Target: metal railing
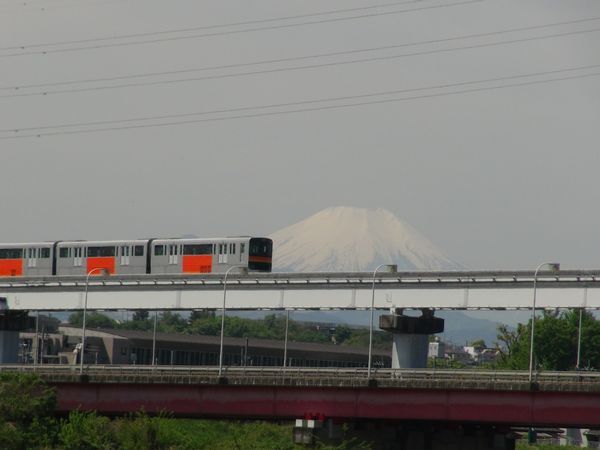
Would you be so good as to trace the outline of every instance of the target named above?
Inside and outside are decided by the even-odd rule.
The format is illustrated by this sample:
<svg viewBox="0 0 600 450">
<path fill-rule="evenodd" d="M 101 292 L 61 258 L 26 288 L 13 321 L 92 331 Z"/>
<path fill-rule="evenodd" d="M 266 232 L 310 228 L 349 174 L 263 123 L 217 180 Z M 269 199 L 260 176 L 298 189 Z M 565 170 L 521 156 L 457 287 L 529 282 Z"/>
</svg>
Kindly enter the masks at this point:
<svg viewBox="0 0 600 450">
<path fill-rule="evenodd" d="M 407 271 L 403 272 L 377 274 L 376 280 L 377 284 L 401 284 L 410 286 L 423 285 L 455 285 L 459 286 L 485 284 L 511 285 L 518 284 L 532 284 L 534 276 L 533 271 Z M 284 287 L 315 285 L 324 285 L 346 287 L 350 284 L 359 285 L 369 288 L 373 278 L 372 272 L 308 272 L 306 273 L 251 273 L 247 275 L 231 275 L 229 283 L 233 289 L 236 284 L 245 288 L 274 286 L 279 288 Z M 183 274 L 155 274 L 113 275 L 105 278 L 91 279 L 88 286 L 101 288 L 159 286 L 171 287 L 175 285 L 180 287 L 191 286 L 221 289 L 223 282 L 223 273 L 197 275 Z M 86 285 L 85 276 L 68 276 L 0 277 L 0 288 L 80 288 Z M 600 283 L 600 270 L 563 270 L 558 274 L 542 271 L 538 276 L 539 283 L 550 282 L 557 284 L 579 284 L 584 283 L 593 284 Z"/>
<path fill-rule="evenodd" d="M 371 380 L 383 387 L 408 387 L 474 389 L 531 390 L 527 371 L 519 371 L 412 369 L 372 369 Z M 366 368 L 329 368 L 236 366 L 223 368 L 223 375 L 230 383 L 241 384 L 284 384 L 297 385 L 301 384 L 337 386 L 357 386 L 369 384 Z M 219 379 L 217 366 L 174 366 L 114 365 L 86 365 L 83 373 L 89 381 L 102 382 L 195 383 L 216 383 Z M 552 391 L 600 391 L 600 372 L 539 372 L 535 379 L 536 389 Z M 36 373 L 50 381 L 70 381 L 80 379 L 79 368 L 72 365 L 0 365 L 0 372 Z"/>
</svg>

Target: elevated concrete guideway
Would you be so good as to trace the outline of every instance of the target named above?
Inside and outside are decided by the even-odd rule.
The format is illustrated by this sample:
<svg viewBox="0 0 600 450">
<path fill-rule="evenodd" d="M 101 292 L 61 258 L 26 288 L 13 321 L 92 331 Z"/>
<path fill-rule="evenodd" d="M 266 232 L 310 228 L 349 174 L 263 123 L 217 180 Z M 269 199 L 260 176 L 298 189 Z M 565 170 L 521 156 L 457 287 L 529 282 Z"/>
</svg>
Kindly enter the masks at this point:
<svg viewBox="0 0 600 450">
<path fill-rule="evenodd" d="M 534 271 L 452 271 L 448 272 L 400 272 L 395 274 L 377 273 L 375 307 L 381 309 L 531 309 Z M 354 273 L 280 273 L 236 275 L 230 272 L 227 283 L 227 308 L 240 310 L 266 309 L 368 309 L 371 304 L 372 272 Z M 117 310 L 128 309 L 167 310 L 220 309 L 223 301 L 223 274 L 204 275 L 145 275 L 94 277 L 89 281 L 88 310 Z M 33 310 L 54 311 L 83 309 L 86 277 L 38 277 L 34 278 L 0 278 L 0 305 L 10 310 Z M 559 273 L 539 272 L 537 280 L 537 308 L 542 309 L 571 308 L 600 309 L 600 270 L 564 270 Z"/>
</svg>

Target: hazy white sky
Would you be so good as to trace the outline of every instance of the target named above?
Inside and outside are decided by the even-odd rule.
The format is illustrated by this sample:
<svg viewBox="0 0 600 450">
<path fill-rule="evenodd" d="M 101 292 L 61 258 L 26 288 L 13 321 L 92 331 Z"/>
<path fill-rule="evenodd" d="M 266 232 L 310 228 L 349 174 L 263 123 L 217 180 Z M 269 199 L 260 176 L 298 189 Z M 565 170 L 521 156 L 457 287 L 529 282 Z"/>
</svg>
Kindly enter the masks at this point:
<svg viewBox="0 0 600 450">
<path fill-rule="evenodd" d="M 22 139 L 0 139 L 0 242 L 83 238 L 91 239 L 195 235 L 268 234 L 328 206 L 384 207 L 426 235 L 450 257 L 471 268 L 533 268 L 540 260 L 557 259 L 567 268 L 600 268 L 599 152 L 600 120 L 600 75 L 538 84 L 336 109 L 194 123 L 184 125 Z M 596 20 L 494 35 L 337 56 L 124 80 L 128 83 L 220 76 L 196 81 L 21 97 L 5 97 L 12 94 L 41 92 L 49 88 L 0 90 L 0 121 L 2 130 L 193 113 L 410 89 L 575 68 L 600 64 L 600 3 L 596 0 L 427 0 L 335 14 L 149 36 L 145 40 L 208 34 L 212 36 L 61 52 L 54 50 L 127 41 L 123 39 L 57 46 L 26 47 L 32 45 L 236 23 L 384 4 L 357 0 L 317 1 L 77 0 L 0 1 L 0 87 L 6 87 L 183 70 L 388 46 L 588 19 Z M 600 67 L 525 78 L 348 100 L 352 102 L 401 98 L 522 82 L 600 73 Z M 233 77 L 221 75 L 407 54 L 418 55 Z M 58 86 L 62 88 L 103 87 L 118 81 Z M 322 23 L 292 27 L 279 26 L 309 21 Z M 357 15 L 369 16 L 351 20 L 323 21 Z M 497 46 L 476 47 L 500 41 L 519 41 Z M 469 46 L 473 48 L 441 52 L 435 50 Z M 231 113 L 188 118 L 231 117 Z M 230 33 L 259 27 L 271 29 Z M 36 54 L 10 56 L 23 51 Z M 16 134 L 0 132 L 0 138 Z"/>
</svg>

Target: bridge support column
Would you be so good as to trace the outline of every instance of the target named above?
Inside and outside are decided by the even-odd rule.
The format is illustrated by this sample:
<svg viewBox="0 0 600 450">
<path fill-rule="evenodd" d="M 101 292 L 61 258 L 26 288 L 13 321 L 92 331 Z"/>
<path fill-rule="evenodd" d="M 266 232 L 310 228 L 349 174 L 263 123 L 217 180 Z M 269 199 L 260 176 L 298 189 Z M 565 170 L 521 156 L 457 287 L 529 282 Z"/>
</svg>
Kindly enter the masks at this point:
<svg viewBox="0 0 600 450">
<path fill-rule="evenodd" d="M 379 327 L 384 330 L 393 333 L 392 368 L 425 368 L 427 365 L 427 361 L 429 346 L 429 335 L 442 332 L 444 329 L 444 319 L 434 317 L 434 311 L 429 309 L 423 309 L 421 317 L 404 316 L 402 309 L 395 309 L 392 314 L 380 316 L 379 323 Z"/>
<path fill-rule="evenodd" d="M 18 363 L 19 345 L 19 331 L 22 331 L 30 327 L 31 321 L 26 311 L 8 311 L 7 306 L 6 299 L 0 297 L 0 364 L 14 364 Z"/>
</svg>

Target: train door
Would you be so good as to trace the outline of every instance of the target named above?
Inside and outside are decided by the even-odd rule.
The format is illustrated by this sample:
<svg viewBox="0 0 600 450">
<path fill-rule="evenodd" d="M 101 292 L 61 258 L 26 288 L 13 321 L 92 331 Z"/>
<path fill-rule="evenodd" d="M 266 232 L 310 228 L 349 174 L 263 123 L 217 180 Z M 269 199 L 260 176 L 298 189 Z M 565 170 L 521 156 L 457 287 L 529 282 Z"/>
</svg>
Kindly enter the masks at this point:
<svg viewBox="0 0 600 450">
<path fill-rule="evenodd" d="M 226 264 L 228 261 L 228 245 L 223 243 L 217 245 L 219 245 L 219 257 L 218 262 L 221 263 Z"/>
<path fill-rule="evenodd" d="M 168 247 L 169 263 L 170 265 L 174 265 L 178 264 L 178 259 L 179 261 L 178 254 L 178 244 L 169 244 Z"/>
<path fill-rule="evenodd" d="M 78 267 L 84 266 L 83 265 L 83 248 L 81 247 L 77 247 L 73 248 L 73 266 Z"/>
<path fill-rule="evenodd" d="M 120 265 L 125 266 L 126 266 L 130 265 L 131 247 L 129 246 L 121 246 L 119 251 L 120 255 Z"/>
<path fill-rule="evenodd" d="M 37 267 L 37 259 L 39 255 L 36 253 L 40 250 L 33 248 L 28 248 L 27 251 L 27 267 L 29 268 L 33 268 Z"/>
</svg>

